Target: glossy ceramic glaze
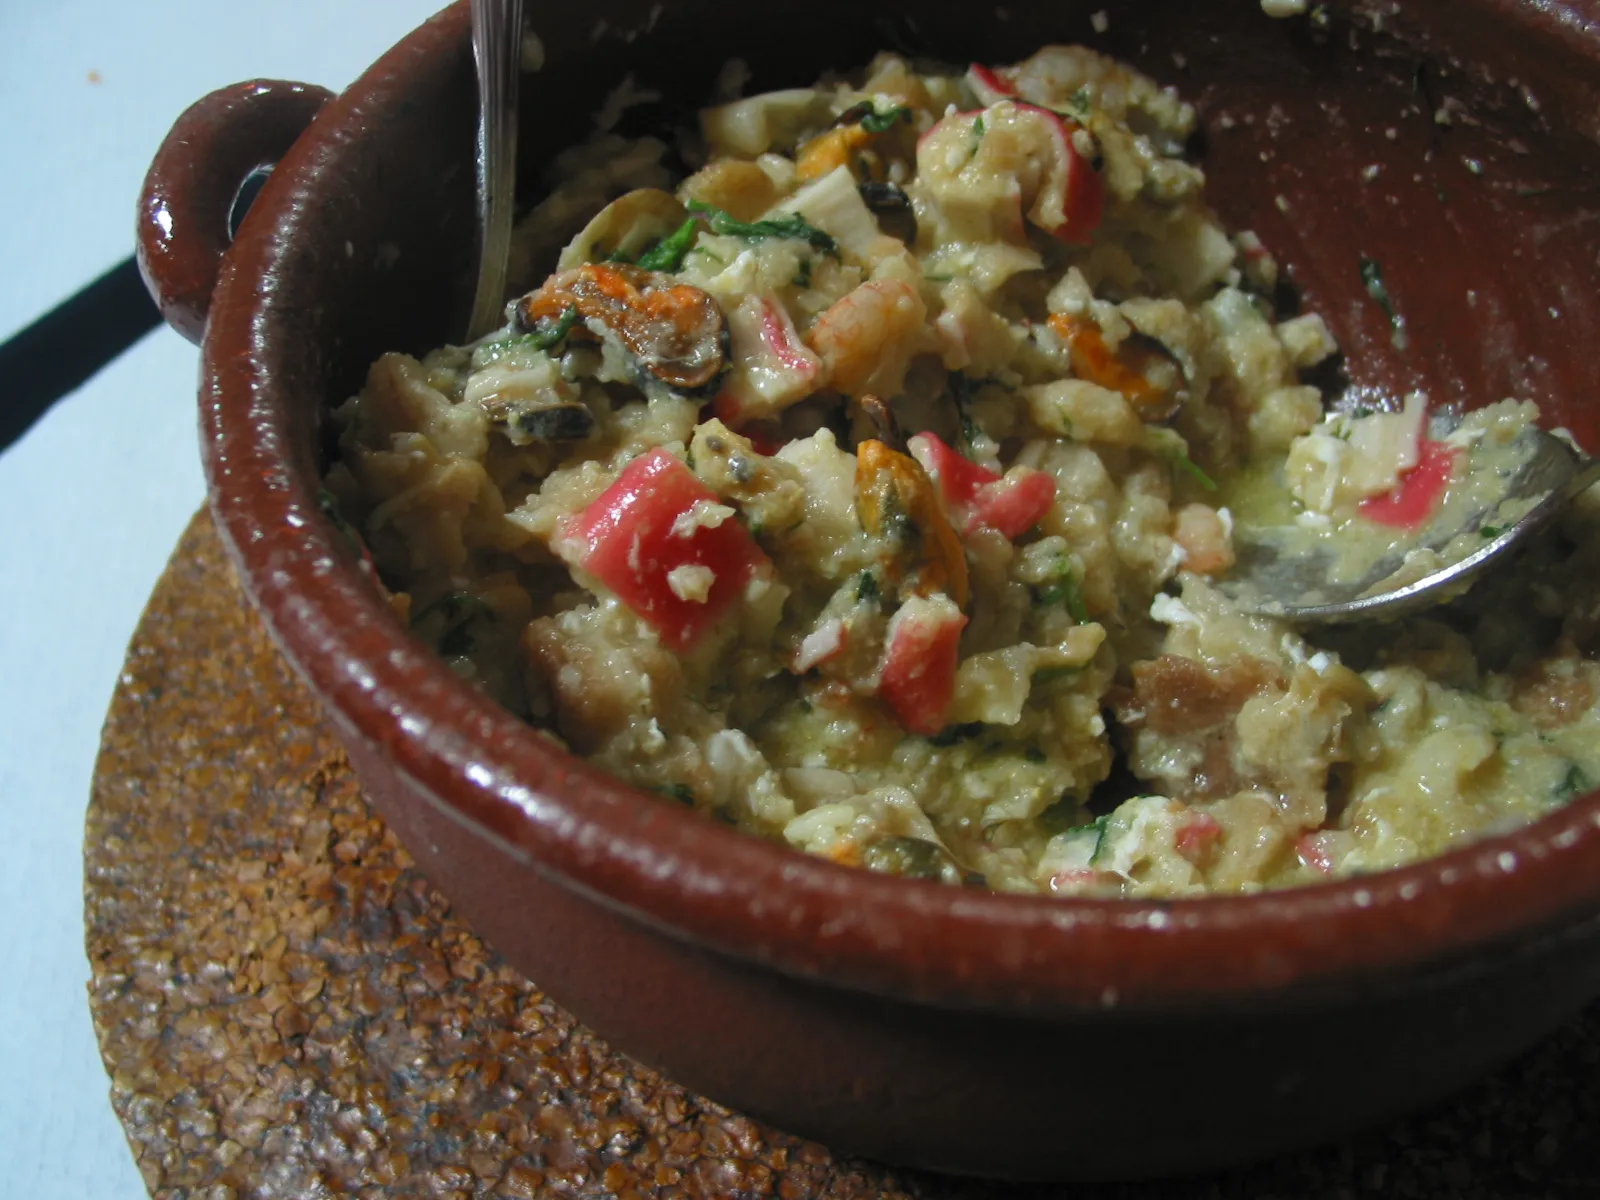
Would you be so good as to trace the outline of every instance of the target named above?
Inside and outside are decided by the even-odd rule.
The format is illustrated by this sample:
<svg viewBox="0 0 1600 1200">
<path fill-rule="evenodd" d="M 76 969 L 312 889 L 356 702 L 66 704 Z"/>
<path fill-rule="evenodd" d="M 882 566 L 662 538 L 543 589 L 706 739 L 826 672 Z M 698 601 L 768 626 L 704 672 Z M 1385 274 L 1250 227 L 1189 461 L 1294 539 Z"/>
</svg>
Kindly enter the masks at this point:
<svg viewBox="0 0 1600 1200">
<path fill-rule="evenodd" d="M 1590 796 L 1531 828 L 1404 870 L 1299 892 L 1173 903 L 1066 901 L 988 894 L 848 870 L 743 836 L 633 790 L 559 751 L 455 678 L 400 626 L 316 502 L 325 410 L 358 388 L 366 365 L 385 349 L 427 350 L 462 327 L 471 272 L 473 90 L 464 4 L 422 27 L 321 112 L 276 170 L 223 261 L 205 333 L 201 407 L 212 506 L 247 587 L 286 653 L 320 697 L 375 802 L 431 876 L 484 936 L 580 1018 L 632 1054 L 717 1099 L 834 1146 L 904 1163 L 1013 1177 L 1116 1177 L 1198 1169 L 1317 1139 L 1426 1100 L 1523 1047 L 1600 990 L 1600 801 Z M 523 158 L 530 182 L 552 150 L 584 135 L 598 99 L 628 71 L 669 98 L 644 120 L 678 119 L 704 97 L 723 58 L 747 57 L 761 88 L 794 84 L 888 46 L 989 61 L 1012 61 L 1044 41 L 1083 40 L 1129 58 L 1199 102 L 1213 198 L 1230 225 L 1254 227 L 1289 269 L 1293 288 L 1331 321 L 1348 356 L 1324 382 L 1337 397 L 1391 396 L 1416 385 L 1469 406 L 1513 392 L 1533 398 L 1595 445 L 1600 339 L 1600 7 L 1577 3 L 1452 0 L 1330 8 L 1331 25 L 1266 19 L 1255 2 L 1107 4 L 1109 33 L 1095 36 L 1085 6 L 884 5 L 871 23 L 846 3 L 653 6 L 643 0 L 535 16 L 547 65 L 524 83 Z M 151 173 L 143 213 L 180 204 L 195 177 L 230 180 L 229 169 L 165 159 Z M 1379 261 L 1410 335 L 1405 353 L 1361 282 L 1360 259 Z M 178 232 L 172 261 L 202 272 L 211 252 Z"/>
</svg>

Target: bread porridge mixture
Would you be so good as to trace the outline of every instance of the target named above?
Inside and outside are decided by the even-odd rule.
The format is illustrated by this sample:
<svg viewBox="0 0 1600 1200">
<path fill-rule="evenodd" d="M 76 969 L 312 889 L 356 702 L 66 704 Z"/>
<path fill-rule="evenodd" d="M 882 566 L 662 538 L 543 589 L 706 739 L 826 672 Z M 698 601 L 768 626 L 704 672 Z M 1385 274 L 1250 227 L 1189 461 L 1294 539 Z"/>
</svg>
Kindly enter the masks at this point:
<svg viewBox="0 0 1600 1200">
<path fill-rule="evenodd" d="M 671 802 L 837 862 L 912 876 L 1056 895 L 1191 895 L 1300 884 L 1393 866 L 1540 816 L 1600 782 L 1594 578 L 1600 542 L 1582 505 L 1525 565 L 1429 618 L 1311 638 L 1231 605 L 1213 584 L 1232 567 L 1234 523 L 1275 507 L 1308 528 L 1366 528 L 1378 539 L 1414 520 L 1537 416 L 1531 404 L 1506 399 L 1435 437 L 1419 396 L 1384 412 L 1331 414 L 1305 374 L 1337 352 L 1322 318 L 1275 311 L 1277 264 L 1253 234 L 1225 231 L 1205 204 L 1203 172 L 1183 157 L 1196 118 L 1188 103 L 1127 67 L 1079 47 L 1048 47 L 1018 65 L 940 73 L 886 53 L 854 76 L 718 104 L 678 146 L 605 132 L 551 164 L 553 190 L 523 224 L 515 267 L 531 275 L 503 330 L 474 345 L 379 359 L 363 391 L 336 412 L 340 453 L 325 477 L 328 509 L 360 535 L 401 617 L 461 675 L 592 761 Z"/>
</svg>

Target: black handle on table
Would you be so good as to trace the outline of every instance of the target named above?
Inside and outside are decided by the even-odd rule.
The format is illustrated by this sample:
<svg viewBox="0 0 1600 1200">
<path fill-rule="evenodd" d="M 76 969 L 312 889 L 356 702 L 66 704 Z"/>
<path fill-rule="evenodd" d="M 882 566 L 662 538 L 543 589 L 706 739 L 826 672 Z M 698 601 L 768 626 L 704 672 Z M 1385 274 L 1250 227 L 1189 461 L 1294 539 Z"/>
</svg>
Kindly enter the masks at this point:
<svg viewBox="0 0 1600 1200">
<path fill-rule="evenodd" d="M 58 399 L 71 392 L 155 326 L 162 320 L 140 277 L 134 259 L 129 257 L 0 345 L 0 378 L 5 381 L 0 407 L 0 452 L 12 445 Z"/>
</svg>

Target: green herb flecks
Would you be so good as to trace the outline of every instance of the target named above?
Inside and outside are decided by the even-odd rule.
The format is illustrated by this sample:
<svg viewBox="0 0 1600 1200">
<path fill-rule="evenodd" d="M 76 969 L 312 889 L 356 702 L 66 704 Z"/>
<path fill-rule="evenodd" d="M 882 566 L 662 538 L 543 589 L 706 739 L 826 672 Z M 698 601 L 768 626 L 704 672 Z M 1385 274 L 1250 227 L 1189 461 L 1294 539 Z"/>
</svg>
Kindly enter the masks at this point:
<svg viewBox="0 0 1600 1200">
<path fill-rule="evenodd" d="M 357 536 L 353 527 L 343 515 L 337 498 L 327 487 L 318 489 L 318 508 L 340 532 L 348 537 Z"/>
<path fill-rule="evenodd" d="M 969 159 L 976 157 L 985 134 L 985 124 L 983 118 L 980 114 L 976 119 L 972 128 L 974 136 L 969 153 Z"/>
<path fill-rule="evenodd" d="M 855 597 L 857 603 L 878 603 L 881 593 L 880 585 L 876 576 L 870 571 L 864 571 L 858 578 Z"/>
<path fill-rule="evenodd" d="M 810 224 L 798 214 L 787 213 L 776 217 L 750 222 L 739 221 L 723 210 L 695 201 L 690 201 L 689 210 L 704 217 L 712 233 L 723 236 L 733 236 L 748 241 L 758 241 L 766 239 L 789 239 L 802 241 L 823 252 L 838 257 L 838 244 L 830 235 Z"/>
<path fill-rule="evenodd" d="M 1085 85 L 1076 90 L 1068 100 L 1066 114 L 1080 124 L 1086 123 L 1092 111 L 1092 95 L 1089 87 Z"/>
<path fill-rule="evenodd" d="M 981 382 L 970 379 L 961 371 L 950 373 L 949 384 L 952 398 L 957 411 L 963 445 L 968 452 L 976 451 L 978 440 L 986 435 L 971 415 L 970 405 L 974 392 Z"/>
<path fill-rule="evenodd" d="M 440 597 L 417 611 L 412 617 L 411 623 L 414 627 L 432 615 L 438 614 L 445 624 L 436 648 L 441 654 L 452 657 L 460 657 L 471 653 L 476 643 L 470 627 L 476 620 L 495 617 L 494 610 L 480 598 L 464 592 L 453 592 Z"/>
<path fill-rule="evenodd" d="M 1042 831 L 1049 835 L 1061 834 L 1075 828 L 1080 814 L 1080 806 L 1075 796 L 1069 793 L 1044 809 L 1036 818 Z"/>
<path fill-rule="evenodd" d="M 1048 581 L 1033 586 L 1031 590 L 1034 604 L 1040 607 L 1064 605 L 1075 621 L 1081 624 L 1087 623 L 1090 618 L 1081 590 L 1076 570 L 1071 560 L 1063 558 L 1059 561 L 1053 576 Z"/>
<path fill-rule="evenodd" d="M 1087 823 L 1074 825 L 1068 823 L 1076 820 L 1081 810 L 1078 802 L 1074 796 L 1068 794 L 1045 810 L 1037 818 L 1042 829 L 1049 834 L 1056 835 L 1093 834 L 1095 840 L 1094 847 L 1088 859 L 1088 865 L 1092 866 L 1099 860 L 1106 847 L 1108 832 L 1109 814 L 1101 816 Z"/>
<path fill-rule="evenodd" d="M 1037 747 L 1033 746 L 1028 746 L 1023 750 L 1023 755 L 1026 760 L 1033 763 L 1042 763 L 1047 761 L 1047 757 L 1043 751 Z"/>
<path fill-rule="evenodd" d="M 800 259 L 796 272 L 792 282 L 793 286 L 800 288 L 807 288 L 811 287 L 813 266 L 811 257 L 807 256 Z"/>
<path fill-rule="evenodd" d="M 1170 461 L 1174 468 L 1183 472 L 1191 477 L 1203 488 L 1208 491 L 1216 491 L 1218 487 L 1217 483 L 1197 464 L 1185 453 L 1180 451 L 1171 456 Z"/>
<path fill-rule="evenodd" d="M 1492 539 L 1501 535 L 1504 531 L 1504 527 L 1487 524 L 1480 527 L 1479 532 L 1481 537 L 1485 539 Z"/>
<path fill-rule="evenodd" d="M 1595 785 L 1578 763 L 1571 761 L 1564 776 L 1555 789 L 1555 795 L 1558 800 L 1569 801 L 1593 789 Z"/>
<path fill-rule="evenodd" d="M 493 615 L 493 609 L 479 597 L 463 592 L 451 592 L 438 598 L 418 610 L 413 617 L 413 624 L 436 612 L 444 616 L 447 620 L 470 619 L 476 617 Z"/>
<path fill-rule="evenodd" d="M 1380 265 L 1373 259 L 1364 256 L 1360 258 L 1360 275 L 1366 290 L 1373 300 L 1377 302 L 1389 321 L 1392 345 L 1397 349 L 1404 350 L 1408 348 L 1409 340 L 1404 319 L 1397 311 L 1384 279 Z"/>
<path fill-rule="evenodd" d="M 943 847 L 927 840 L 909 837 L 890 836 L 868 846 L 862 854 L 862 863 L 868 870 L 920 879 L 938 879 L 949 857 Z"/>
<path fill-rule="evenodd" d="M 1095 837 L 1095 845 L 1088 861 L 1091 866 L 1099 861 L 1107 845 L 1110 814 L 1101 816 L 1090 822 L 1067 831 L 1068 833 L 1094 831 Z"/>
<path fill-rule="evenodd" d="M 684 260 L 699 235 L 699 223 L 694 217 L 690 217 L 672 233 L 662 238 L 639 256 L 636 265 L 643 269 L 660 272 L 676 272 L 681 269 Z"/>
<path fill-rule="evenodd" d="M 564 342 L 578 321 L 579 313 L 576 306 L 567 306 L 557 318 L 541 318 L 528 333 L 509 338 L 497 345 L 504 348 L 514 346 L 524 347 L 538 351 L 547 351 Z"/>
<path fill-rule="evenodd" d="M 674 783 L 655 789 L 664 796 L 692 808 L 695 803 L 695 796 L 693 791 L 688 785 L 681 783 Z"/>
<path fill-rule="evenodd" d="M 869 112 L 860 120 L 860 127 L 867 132 L 873 134 L 884 133 L 898 123 L 909 121 L 911 117 L 911 110 L 904 106 L 895 106 L 882 112 L 876 111 Z"/>
<path fill-rule="evenodd" d="M 329 489 L 323 487 L 318 489 L 318 508 L 336 528 L 356 554 L 370 563 L 370 554 L 361 535 L 354 525 L 343 516 L 337 497 Z"/>
</svg>

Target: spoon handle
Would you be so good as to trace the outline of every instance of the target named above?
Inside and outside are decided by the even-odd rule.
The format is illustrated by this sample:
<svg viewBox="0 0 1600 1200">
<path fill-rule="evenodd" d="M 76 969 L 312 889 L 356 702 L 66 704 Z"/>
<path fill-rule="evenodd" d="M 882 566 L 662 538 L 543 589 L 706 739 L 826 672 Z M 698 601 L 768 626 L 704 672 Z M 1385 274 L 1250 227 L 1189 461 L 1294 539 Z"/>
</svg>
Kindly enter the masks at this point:
<svg viewBox="0 0 1600 1200">
<path fill-rule="evenodd" d="M 474 57 L 476 61 L 480 110 L 476 154 L 477 197 L 480 238 L 477 284 L 466 340 L 475 340 L 502 324 L 514 200 L 518 94 L 522 28 L 522 0 L 472 0 L 471 7 Z"/>
<path fill-rule="evenodd" d="M 1594 457 L 1582 463 L 1564 489 L 1567 498 L 1575 497 L 1600 480 L 1600 457 Z"/>
</svg>

